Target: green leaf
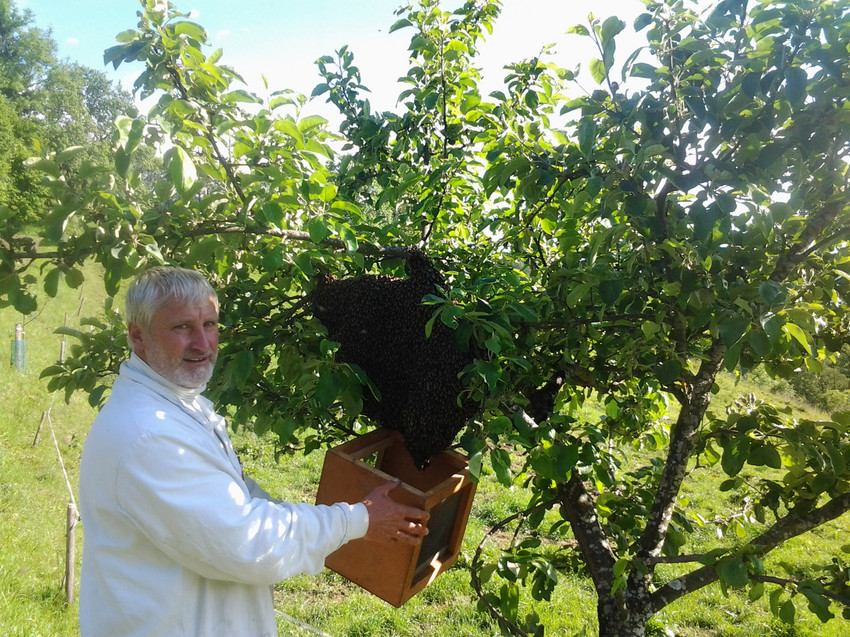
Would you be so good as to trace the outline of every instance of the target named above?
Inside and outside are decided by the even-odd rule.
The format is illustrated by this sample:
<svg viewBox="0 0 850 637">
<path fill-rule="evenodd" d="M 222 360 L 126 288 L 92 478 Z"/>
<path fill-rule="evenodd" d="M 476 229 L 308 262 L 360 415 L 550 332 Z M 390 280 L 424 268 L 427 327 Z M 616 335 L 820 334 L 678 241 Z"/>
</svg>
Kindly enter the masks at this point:
<svg viewBox="0 0 850 637">
<path fill-rule="evenodd" d="M 641 330 L 645 338 L 651 339 L 660 331 L 660 327 L 657 323 L 650 321 L 643 321 L 641 324 Z"/>
<path fill-rule="evenodd" d="M 115 150 L 114 159 L 114 163 L 117 174 L 125 179 L 127 178 L 131 164 L 131 156 L 123 147 L 119 147 Z"/>
<path fill-rule="evenodd" d="M 322 218 L 315 218 L 309 222 L 307 226 L 311 241 L 315 243 L 321 243 L 331 235 L 331 230 L 327 223 Z"/>
<path fill-rule="evenodd" d="M 789 100 L 794 106 L 798 106 L 802 105 L 805 99 L 807 91 L 807 74 L 801 67 L 792 67 L 785 70 L 785 78 L 786 94 Z"/>
<path fill-rule="evenodd" d="M 759 295 L 764 303 L 768 306 L 772 306 L 776 300 L 785 297 L 785 293 L 783 287 L 778 283 L 774 281 L 764 281 L 759 286 Z"/>
<path fill-rule="evenodd" d="M 726 474 L 733 477 L 739 473 L 748 459 L 750 445 L 749 440 L 746 436 L 741 436 L 727 441 L 723 446 L 723 452 L 721 460 L 721 466 Z"/>
<path fill-rule="evenodd" d="M 612 279 L 601 282 L 599 286 L 599 292 L 602 302 L 609 305 L 614 304 L 620 296 L 624 287 L 624 283 L 622 279 Z"/>
<path fill-rule="evenodd" d="M 757 466 L 767 466 L 776 469 L 781 468 L 781 458 L 779 453 L 774 446 L 766 444 L 753 445 L 750 451 L 748 459 L 749 464 Z"/>
<path fill-rule="evenodd" d="M 611 40 L 624 29 L 626 25 L 625 22 L 614 16 L 610 16 L 604 21 L 601 28 L 601 36 L 603 44 L 604 44 Z"/>
<path fill-rule="evenodd" d="M 718 575 L 723 583 L 729 587 L 736 589 L 741 589 L 745 587 L 749 581 L 749 578 L 746 566 L 740 558 L 736 556 L 730 556 L 720 560 L 717 566 Z"/>
<path fill-rule="evenodd" d="M 643 13 L 638 15 L 633 24 L 633 28 L 635 32 L 638 32 L 653 23 L 653 18 L 652 14 L 648 13 Z"/>
<path fill-rule="evenodd" d="M 759 599 L 763 596 L 765 591 L 765 585 L 761 582 L 752 582 L 750 588 L 748 592 L 748 600 L 751 602 L 757 601 Z"/>
<path fill-rule="evenodd" d="M 336 374 L 328 372 L 324 372 L 320 377 L 315 390 L 315 395 L 321 407 L 328 409 L 334 402 L 338 394 L 338 386 Z"/>
<path fill-rule="evenodd" d="M 330 90 L 330 86 L 326 83 L 321 83 L 316 85 L 311 93 L 311 97 L 316 97 L 328 92 Z"/>
<path fill-rule="evenodd" d="M 801 345 L 810 356 L 812 355 L 812 350 L 808 334 L 804 330 L 794 323 L 787 323 L 782 326 L 782 329 Z"/>
<path fill-rule="evenodd" d="M 488 435 L 497 437 L 509 432 L 512 430 L 513 426 L 511 419 L 506 416 L 499 416 L 488 421 L 486 425 L 486 431 Z"/>
<path fill-rule="evenodd" d="M 478 482 L 480 478 L 483 460 L 483 455 L 486 448 L 483 448 L 469 456 L 468 464 L 470 475 L 475 482 Z"/>
<path fill-rule="evenodd" d="M 179 21 L 174 26 L 174 33 L 178 35 L 186 35 L 200 43 L 206 43 L 209 39 L 206 30 L 201 25 L 188 21 Z"/>
<path fill-rule="evenodd" d="M 654 79 L 657 69 L 656 67 L 644 62 L 639 62 L 634 64 L 631 70 L 631 76 L 650 79 Z"/>
<path fill-rule="evenodd" d="M 223 100 L 232 103 L 259 103 L 262 101 L 255 94 L 243 89 L 239 89 L 226 93 L 221 96 Z"/>
<path fill-rule="evenodd" d="M 808 599 L 808 606 L 811 611 L 816 614 L 819 620 L 825 623 L 836 616 L 829 610 L 830 602 L 821 592 L 810 585 L 801 585 L 798 590 Z"/>
<path fill-rule="evenodd" d="M 794 603 L 792 599 L 788 599 L 779 606 L 778 616 L 785 623 L 794 625 L 796 611 Z"/>
<path fill-rule="evenodd" d="M 762 332 L 750 332 L 747 337 L 747 342 L 753 351 L 759 356 L 764 358 L 768 356 L 771 350 L 770 342 L 766 335 Z"/>
<path fill-rule="evenodd" d="M 239 350 L 231 359 L 230 364 L 230 379 L 238 385 L 244 385 L 249 378 L 253 369 L 254 363 L 254 355 L 252 351 L 248 349 Z"/>
<path fill-rule="evenodd" d="M 85 279 L 84 274 L 79 270 L 75 268 L 72 268 L 65 273 L 65 282 L 70 288 L 75 289 L 82 285 Z"/>
<path fill-rule="evenodd" d="M 69 160 L 76 157 L 82 153 L 86 150 L 85 146 L 78 145 L 66 148 L 63 150 L 58 152 L 55 158 L 56 162 L 61 163 Z"/>
<path fill-rule="evenodd" d="M 739 317 L 730 317 L 720 321 L 718 325 L 718 330 L 725 347 L 730 347 L 738 342 L 747 330 L 750 325 L 750 320 Z"/>
<path fill-rule="evenodd" d="M 682 364 L 677 360 L 668 360 L 660 363 L 656 368 L 656 375 L 659 381 L 665 384 L 669 384 L 675 382 L 679 377 L 682 371 Z"/>
<path fill-rule="evenodd" d="M 601 84 L 604 82 L 606 75 L 606 69 L 603 60 L 596 58 L 591 59 L 588 67 L 592 78 L 597 84 Z"/>
<path fill-rule="evenodd" d="M 307 132 L 323 126 L 328 123 L 327 119 L 318 115 L 309 115 L 299 119 L 297 123 L 298 128 L 303 132 Z"/>
<path fill-rule="evenodd" d="M 700 563 L 707 566 L 717 563 L 717 560 L 724 555 L 729 552 L 729 549 L 723 548 L 717 548 L 709 551 L 702 555 L 699 559 Z"/>
<path fill-rule="evenodd" d="M 37 157 L 26 159 L 24 163 L 26 167 L 34 170 L 38 170 L 47 174 L 55 178 L 59 178 L 61 174 L 59 167 L 54 161 Z"/>
<path fill-rule="evenodd" d="M 167 152 L 166 157 L 170 152 L 170 159 L 169 172 L 172 182 L 179 192 L 185 195 L 191 188 L 197 179 L 197 173 L 194 163 L 188 153 L 181 146 L 176 146 Z"/>
<path fill-rule="evenodd" d="M 115 41 L 122 43 L 127 43 L 132 41 L 138 38 L 139 34 L 136 30 L 130 29 L 129 30 L 125 30 L 119 33 L 115 37 Z"/>
<path fill-rule="evenodd" d="M 59 268 L 53 268 L 45 277 L 43 286 L 45 291 L 49 297 L 54 298 L 58 291 L 58 286 L 63 274 Z"/>
<path fill-rule="evenodd" d="M 341 238 L 345 244 L 347 249 L 348 253 L 352 254 L 356 252 L 358 248 L 358 241 L 355 234 L 351 229 L 347 227 L 343 227 L 341 230 Z"/>
<path fill-rule="evenodd" d="M 406 27 L 413 26 L 413 24 L 410 20 L 406 19 L 400 19 L 393 24 L 390 28 L 388 33 L 392 33 L 396 31 Z"/>
<path fill-rule="evenodd" d="M 587 28 L 583 25 L 578 24 L 568 28 L 566 32 L 568 34 L 575 34 L 583 36 L 589 36 L 589 32 Z"/>
<path fill-rule="evenodd" d="M 490 451 L 491 463 L 498 480 L 503 486 L 510 487 L 512 483 L 510 467 L 511 463 L 510 455 L 503 449 L 497 448 Z"/>
<path fill-rule="evenodd" d="M 579 124 L 578 131 L 578 136 L 579 148 L 585 155 L 589 154 L 596 140 L 597 130 L 596 123 L 590 118 L 584 120 Z"/>
</svg>

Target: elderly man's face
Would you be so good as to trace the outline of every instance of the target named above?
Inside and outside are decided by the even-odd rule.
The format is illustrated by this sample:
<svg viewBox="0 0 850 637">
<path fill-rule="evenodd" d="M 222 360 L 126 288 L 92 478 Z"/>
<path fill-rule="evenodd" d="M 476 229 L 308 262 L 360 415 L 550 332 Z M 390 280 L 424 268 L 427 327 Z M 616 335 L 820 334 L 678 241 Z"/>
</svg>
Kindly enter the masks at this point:
<svg viewBox="0 0 850 637">
<path fill-rule="evenodd" d="M 134 324 L 129 325 L 129 334 L 135 353 L 155 371 L 177 385 L 188 388 L 202 387 L 211 377 L 217 356 L 218 342 L 218 315 L 215 300 L 211 297 L 198 305 L 188 305 L 182 300 L 170 299 L 155 313 L 149 330 L 145 330 Z"/>
</svg>

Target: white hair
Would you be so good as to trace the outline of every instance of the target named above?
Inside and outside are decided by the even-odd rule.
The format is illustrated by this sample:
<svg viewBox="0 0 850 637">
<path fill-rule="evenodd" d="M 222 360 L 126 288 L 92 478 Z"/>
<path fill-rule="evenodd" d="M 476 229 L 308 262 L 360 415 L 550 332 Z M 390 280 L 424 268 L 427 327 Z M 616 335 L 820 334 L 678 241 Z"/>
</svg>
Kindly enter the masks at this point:
<svg viewBox="0 0 850 637">
<path fill-rule="evenodd" d="M 157 266 L 143 272 L 134 279 L 127 290 L 125 305 L 125 320 L 127 325 L 134 324 L 145 330 L 149 330 L 152 324 L 153 318 L 158 309 L 168 301 L 174 299 L 191 304 L 197 304 L 212 298 L 218 311 L 218 299 L 214 289 L 203 275 L 193 270 L 184 268 Z"/>
</svg>

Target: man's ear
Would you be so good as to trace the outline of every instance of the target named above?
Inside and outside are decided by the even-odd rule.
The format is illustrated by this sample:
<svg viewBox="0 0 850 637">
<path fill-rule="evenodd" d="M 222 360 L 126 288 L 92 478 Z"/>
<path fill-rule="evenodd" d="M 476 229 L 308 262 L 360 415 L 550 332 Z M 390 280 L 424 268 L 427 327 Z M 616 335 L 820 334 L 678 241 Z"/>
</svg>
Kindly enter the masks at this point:
<svg viewBox="0 0 850 637">
<path fill-rule="evenodd" d="M 144 355 L 145 338 L 144 331 L 141 327 L 134 323 L 130 323 L 128 326 L 128 336 L 133 350 L 139 357 Z"/>
</svg>

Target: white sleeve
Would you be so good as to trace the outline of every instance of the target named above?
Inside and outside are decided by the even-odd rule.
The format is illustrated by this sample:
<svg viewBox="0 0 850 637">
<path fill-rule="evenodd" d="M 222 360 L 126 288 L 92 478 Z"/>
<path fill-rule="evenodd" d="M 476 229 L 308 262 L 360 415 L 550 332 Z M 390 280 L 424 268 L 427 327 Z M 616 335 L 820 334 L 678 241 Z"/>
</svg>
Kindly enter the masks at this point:
<svg viewBox="0 0 850 637">
<path fill-rule="evenodd" d="M 250 477 L 244 474 L 243 478 L 251 498 L 258 498 L 270 501 L 276 503 L 283 503 L 283 501 L 272 496 L 265 490 L 254 480 Z"/>
<path fill-rule="evenodd" d="M 158 434 L 142 437 L 125 453 L 117 477 L 118 500 L 123 511 L 150 541 L 172 559 L 206 578 L 257 584 L 271 584 L 299 573 L 315 574 L 322 570 L 325 557 L 350 540 L 362 537 L 368 529 L 368 514 L 363 503 L 338 503 L 330 506 L 273 502 L 261 497 L 252 497 L 247 486 L 224 455 L 212 445 L 196 444 L 176 436 Z"/>
</svg>

